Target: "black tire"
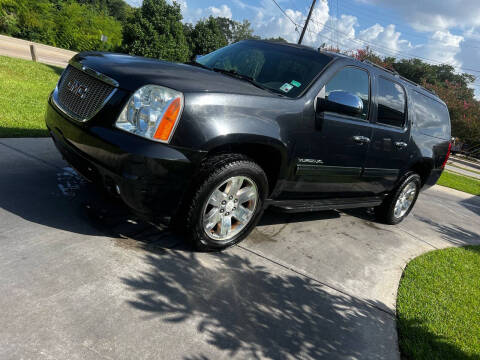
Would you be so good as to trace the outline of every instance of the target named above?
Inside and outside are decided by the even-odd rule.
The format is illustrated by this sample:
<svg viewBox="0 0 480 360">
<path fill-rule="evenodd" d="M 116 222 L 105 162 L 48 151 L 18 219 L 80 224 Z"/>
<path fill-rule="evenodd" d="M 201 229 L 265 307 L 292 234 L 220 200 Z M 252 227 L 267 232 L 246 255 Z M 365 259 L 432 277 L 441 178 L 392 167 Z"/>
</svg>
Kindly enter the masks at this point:
<svg viewBox="0 0 480 360">
<path fill-rule="evenodd" d="M 231 246 L 243 240 L 255 227 L 263 213 L 264 202 L 268 192 L 268 181 L 265 173 L 260 166 L 245 156 L 238 154 L 222 154 L 207 159 L 202 165 L 197 178 L 198 179 L 186 196 L 183 202 L 182 209 L 175 220 L 176 228 L 183 223 L 183 233 L 198 251 L 219 251 Z M 214 190 L 227 180 L 234 176 L 243 176 L 254 182 L 258 192 L 258 196 L 254 212 L 249 221 L 238 234 L 224 242 L 216 241 L 208 236 L 203 226 L 203 212 L 210 196 Z"/>
<path fill-rule="evenodd" d="M 387 224 L 394 225 L 400 223 L 404 218 L 408 216 L 414 205 L 418 197 L 421 186 L 421 179 L 419 175 L 415 173 L 411 172 L 406 174 L 400 184 L 393 193 L 386 197 L 381 205 L 374 208 L 376 218 L 380 221 Z M 403 215 L 397 217 L 394 212 L 397 201 L 402 192 L 411 182 L 416 186 L 416 191 L 413 200 L 408 209 Z"/>
</svg>

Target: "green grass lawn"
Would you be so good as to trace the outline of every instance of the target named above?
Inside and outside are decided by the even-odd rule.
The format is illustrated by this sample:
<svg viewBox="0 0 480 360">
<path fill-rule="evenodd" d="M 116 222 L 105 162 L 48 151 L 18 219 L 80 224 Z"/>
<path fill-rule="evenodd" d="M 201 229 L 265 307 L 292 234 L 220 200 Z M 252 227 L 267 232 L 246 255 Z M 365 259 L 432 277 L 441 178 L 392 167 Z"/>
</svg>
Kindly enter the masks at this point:
<svg viewBox="0 0 480 360">
<path fill-rule="evenodd" d="M 17 137 L 46 136 L 47 132 L 44 122 L 44 117 L 48 95 L 54 88 L 63 69 L 30 61 L 0 56 L 0 137 Z"/>
<path fill-rule="evenodd" d="M 432 359 L 480 359 L 480 245 L 462 248 L 452 248 L 430 252 L 419 257 L 410 262 L 406 268 L 399 287 L 397 303 L 399 342 L 402 354 L 405 358 L 415 360 Z"/>
<path fill-rule="evenodd" d="M 437 184 L 448 187 L 468 193 L 475 195 L 480 195 L 480 180 L 473 178 L 465 176 L 452 173 L 444 170 Z"/>
</svg>

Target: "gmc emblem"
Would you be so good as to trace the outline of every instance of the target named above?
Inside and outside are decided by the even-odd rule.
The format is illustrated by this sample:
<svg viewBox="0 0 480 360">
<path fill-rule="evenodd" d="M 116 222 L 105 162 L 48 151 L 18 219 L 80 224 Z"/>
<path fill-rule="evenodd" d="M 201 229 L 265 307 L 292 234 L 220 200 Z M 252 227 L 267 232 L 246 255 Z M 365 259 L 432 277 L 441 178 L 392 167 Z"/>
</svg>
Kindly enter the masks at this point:
<svg viewBox="0 0 480 360">
<path fill-rule="evenodd" d="M 75 95 L 80 97 L 81 99 L 85 98 L 86 95 L 88 91 L 88 87 L 84 85 L 83 85 L 76 80 L 70 80 L 67 85 L 68 90 Z"/>
</svg>

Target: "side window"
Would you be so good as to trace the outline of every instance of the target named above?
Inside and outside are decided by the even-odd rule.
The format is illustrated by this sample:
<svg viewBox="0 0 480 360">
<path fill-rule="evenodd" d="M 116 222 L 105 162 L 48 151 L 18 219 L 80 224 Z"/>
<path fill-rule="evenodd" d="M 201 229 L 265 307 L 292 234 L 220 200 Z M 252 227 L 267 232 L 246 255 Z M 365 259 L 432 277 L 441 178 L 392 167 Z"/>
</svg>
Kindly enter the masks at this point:
<svg viewBox="0 0 480 360">
<path fill-rule="evenodd" d="M 377 123 L 380 123 L 398 127 L 403 127 L 405 122 L 406 100 L 405 91 L 401 85 L 395 82 L 379 77 L 378 80 L 378 92 L 377 100 L 378 104 Z"/>
<path fill-rule="evenodd" d="M 332 78 L 325 86 L 325 98 L 328 99 L 329 94 L 336 91 L 343 91 L 358 96 L 363 102 L 363 113 L 357 116 L 362 119 L 367 119 L 369 110 L 369 77 L 367 71 L 354 67 L 345 67 Z"/>
<path fill-rule="evenodd" d="M 422 133 L 432 136 L 449 139 L 450 135 L 450 123 L 448 110 L 445 105 L 433 99 L 415 91 L 414 105 L 415 123 Z"/>
</svg>

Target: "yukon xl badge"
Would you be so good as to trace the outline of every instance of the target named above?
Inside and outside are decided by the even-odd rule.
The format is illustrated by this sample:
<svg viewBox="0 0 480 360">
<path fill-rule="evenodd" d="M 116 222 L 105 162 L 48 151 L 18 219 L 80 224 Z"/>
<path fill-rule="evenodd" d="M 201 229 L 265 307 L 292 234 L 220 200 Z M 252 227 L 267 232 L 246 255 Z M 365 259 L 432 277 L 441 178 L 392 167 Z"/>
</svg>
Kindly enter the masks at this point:
<svg viewBox="0 0 480 360">
<path fill-rule="evenodd" d="M 85 98 L 86 95 L 88 91 L 88 87 L 82 84 L 76 80 L 71 80 L 67 83 L 67 87 L 69 91 L 75 95 L 80 97 L 81 99 Z"/>
<path fill-rule="evenodd" d="M 311 159 L 299 158 L 298 161 L 299 163 L 304 164 L 319 164 L 317 165 L 323 164 L 323 161 L 318 159 Z"/>
</svg>

